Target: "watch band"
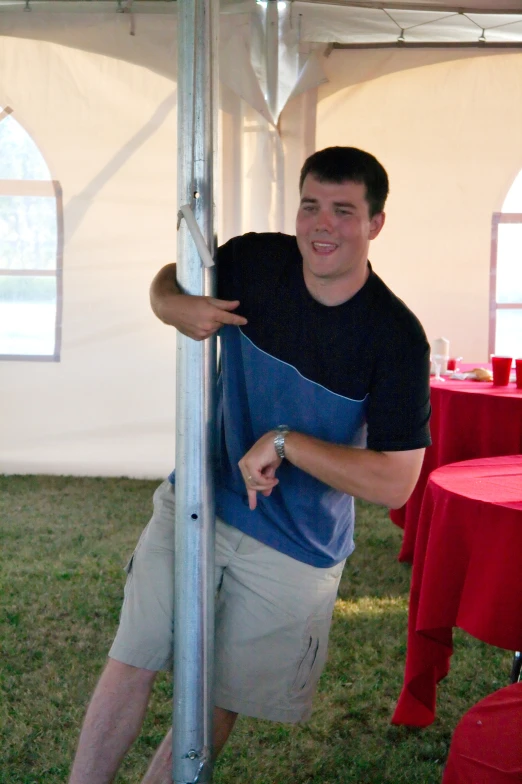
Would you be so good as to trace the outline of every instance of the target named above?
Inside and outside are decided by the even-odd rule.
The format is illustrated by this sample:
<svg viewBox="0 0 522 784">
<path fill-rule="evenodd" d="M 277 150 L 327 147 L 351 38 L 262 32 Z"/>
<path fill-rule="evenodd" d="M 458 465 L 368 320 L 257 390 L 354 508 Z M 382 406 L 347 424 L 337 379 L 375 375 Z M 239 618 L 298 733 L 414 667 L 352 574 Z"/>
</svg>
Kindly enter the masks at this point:
<svg viewBox="0 0 522 784">
<path fill-rule="evenodd" d="M 276 434 L 274 438 L 274 447 L 277 454 L 280 459 L 285 459 L 285 438 L 289 431 L 289 427 L 286 425 L 279 425 L 275 430 Z"/>
</svg>

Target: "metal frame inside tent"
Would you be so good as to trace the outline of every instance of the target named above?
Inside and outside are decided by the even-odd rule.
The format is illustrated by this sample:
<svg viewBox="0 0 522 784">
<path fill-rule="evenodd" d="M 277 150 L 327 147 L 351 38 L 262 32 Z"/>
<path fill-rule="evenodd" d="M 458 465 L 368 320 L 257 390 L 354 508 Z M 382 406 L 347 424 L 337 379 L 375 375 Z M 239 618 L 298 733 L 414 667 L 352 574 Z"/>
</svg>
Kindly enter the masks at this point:
<svg viewBox="0 0 522 784">
<path fill-rule="evenodd" d="M 255 12 L 273 5 L 294 15 L 303 31 L 303 40 L 340 47 L 370 47 L 399 46 L 415 48 L 422 47 L 480 46 L 490 48 L 516 47 L 522 43 L 522 2 L 518 0 L 502 0 L 501 4 L 485 0 L 462 0 L 458 4 L 431 0 L 423 2 L 378 2 L 350 0 L 288 0 L 278 3 L 274 0 L 222 0 L 219 11 L 226 14 Z M 120 13 L 159 14 L 176 13 L 183 0 L 65 0 L 0 0 L 0 10 L 10 10 L 94 13 L 110 9 Z"/>
</svg>

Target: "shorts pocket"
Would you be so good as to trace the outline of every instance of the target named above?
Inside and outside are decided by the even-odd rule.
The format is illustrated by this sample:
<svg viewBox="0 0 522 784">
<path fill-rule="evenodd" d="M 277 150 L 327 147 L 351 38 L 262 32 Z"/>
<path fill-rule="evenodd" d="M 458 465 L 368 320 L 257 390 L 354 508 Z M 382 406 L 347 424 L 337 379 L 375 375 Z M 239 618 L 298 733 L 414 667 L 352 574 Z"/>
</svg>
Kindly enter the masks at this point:
<svg viewBox="0 0 522 784">
<path fill-rule="evenodd" d="M 156 489 L 153 495 L 153 514 L 148 523 L 142 531 L 137 543 L 131 556 L 123 568 L 127 575 L 131 575 L 134 558 L 146 538 L 150 546 L 173 550 L 174 542 L 174 524 L 175 504 L 173 488 L 169 480 L 164 480 Z"/>
<path fill-rule="evenodd" d="M 133 562 L 136 554 L 138 550 L 142 544 L 148 530 L 150 526 L 151 522 L 149 522 L 142 531 L 137 543 L 132 553 L 130 558 L 123 568 L 127 575 L 131 574 Z"/>
<path fill-rule="evenodd" d="M 298 661 L 296 673 L 291 688 L 292 695 L 296 696 L 301 695 L 315 688 L 325 663 L 327 654 L 329 627 L 330 629 L 330 617 L 324 616 L 311 616 L 308 621 L 303 639 L 303 644 L 300 657 Z"/>
</svg>

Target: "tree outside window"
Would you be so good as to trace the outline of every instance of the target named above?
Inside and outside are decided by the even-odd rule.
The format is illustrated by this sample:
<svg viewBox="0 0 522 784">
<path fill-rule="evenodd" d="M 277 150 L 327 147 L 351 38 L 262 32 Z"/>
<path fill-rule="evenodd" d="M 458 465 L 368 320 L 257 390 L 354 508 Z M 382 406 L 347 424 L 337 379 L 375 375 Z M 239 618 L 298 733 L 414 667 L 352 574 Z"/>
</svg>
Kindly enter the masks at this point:
<svg viewBox="0 0 522 784">
<path fill-rule="evenodd" d="M 10 109 L 0 110 L 0 360 L 36 360 L 59 361 L 60 353 L 62 287 L 62 250 L 63 244 L 61 191 L 58 183 L 52 181 L 49 170 L 42 155 L 29 135 L 13 117 Z"/>
</svg>

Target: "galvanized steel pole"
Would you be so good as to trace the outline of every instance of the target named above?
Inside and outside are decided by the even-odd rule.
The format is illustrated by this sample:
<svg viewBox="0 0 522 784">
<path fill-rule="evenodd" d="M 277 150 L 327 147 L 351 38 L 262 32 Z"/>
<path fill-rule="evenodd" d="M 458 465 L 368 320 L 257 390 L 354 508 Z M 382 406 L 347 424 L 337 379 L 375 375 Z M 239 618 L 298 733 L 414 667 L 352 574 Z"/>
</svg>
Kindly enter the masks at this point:
<svg viewBox="0 0 522 784">
<path fill-rule="evenodd" d="M 275 144 L 274 157 L 275 155 L 276 191 L 275 201 L 276 223 L 275 230 L 284 232 L 285 228 L 284 201 L 284 152 L 279 128 L 279 15 L 278 0 L 268 0 L 266 8 L 265 31 L 265 52 L 266 86 L 267 92 L 266 99 L 274 124 Z"/>
<path fill-rule="evenodd" d="M 278 93 L 279 71 L 279 23 L 278 0 L 268 0 L 266 10 L 265 41 L 265 54 L 267 97 L 267 103 L 275 125 L 277 125 L 278 113 Z"/>
<path fill-rule="evenodd" d="M 212 761 L 211 757 L 213 700 L 212 687 L 214 619 L 214 527 L 215 521 L 213 483 L 214 397 L 216 361 L 215 338 L 198 342 L 177 333 L 176 485 L 174 641 L 173 758 L 173 782 L 180 784 L 208 783 L 212 781 Z M 187 216 L 187 205 L 191 209 L 210 252 L 214 253 L 213 195 L 216 118 L 218 3 L 212 0 L 178 0 L 178 203 Z M 194 295 L 212 295 L 214 291 L 214 270 L 204 267 L 186 220 L 180 215 L 178 238 L 177 267 L 178 282 L 184 292 Z"/>
</svg>

